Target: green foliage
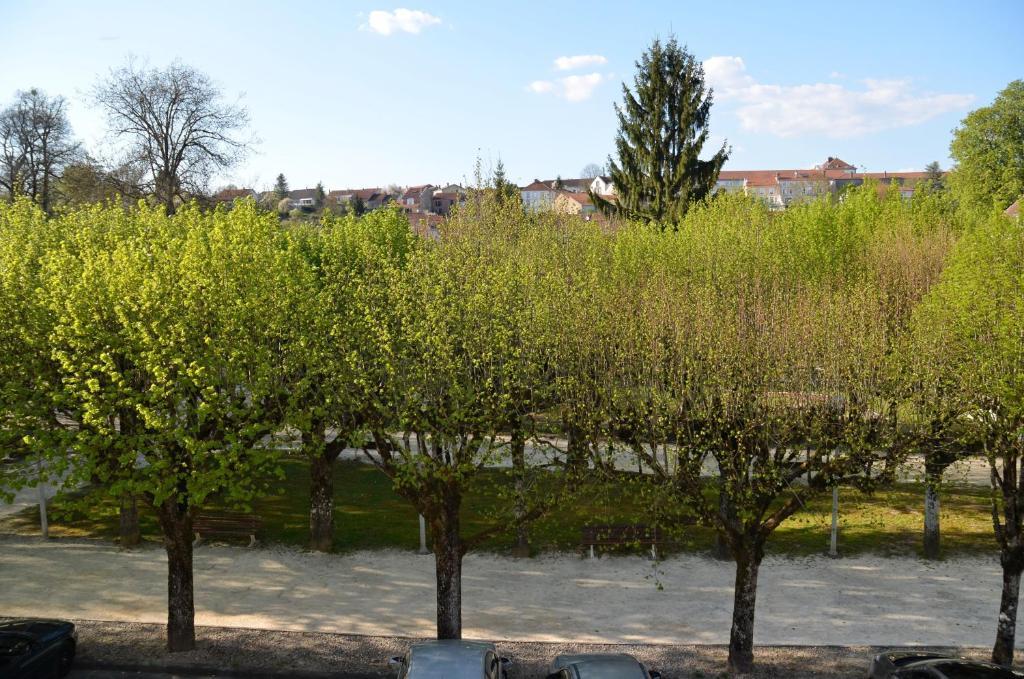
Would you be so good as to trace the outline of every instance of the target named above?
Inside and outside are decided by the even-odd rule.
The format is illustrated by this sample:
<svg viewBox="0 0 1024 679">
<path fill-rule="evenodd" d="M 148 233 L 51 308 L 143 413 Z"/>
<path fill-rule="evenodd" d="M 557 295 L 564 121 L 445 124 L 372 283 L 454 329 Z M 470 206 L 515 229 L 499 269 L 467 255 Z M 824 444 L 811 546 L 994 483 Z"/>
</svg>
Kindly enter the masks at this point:
<svg viewBox="0 0 1024 679">
<path fill-rule="evenodd" d="M 274 452 L 256 445 L 275 426 L 277 417 L 268 401 L 276 365 L 273 349 L 259 329 L 268 318 L 282 312 L 280 292 L 266 272 L 273 270 L 279 236 L 276 221 L 258 213 L 251 203 L 206 214 L 193 205 L 172 218 L 142 205 L 134 210 L 96 207 L 71 213 L 59 220 L 64 238 L 41 257 L 43 308 L 53 319 L 47 338 L 61 378 L 52 387 L 59 409 L 78 425 L 64 431 L 76 458 L 69 483 L 99 479 L 113 495 L 137 494 L 157 506 L 169 500 L 187 511 L 214 493 L 223 493 L 234 502 L 245 503 L 260 489 L 254 481 L 274 463 Z"/>
<path fill-rule="evenodd" d="M 283 234 L 279 265 L 272 270 L 279 278 L 274 282 L 287 313 L 265 322 L 265 331 L 272 336 L 279 360 L 274 379 L 285 423 L 303 434 L 310 454 L 315 456 L 322 447 L 325 427 L 334 428 L 340 441 L 349 441 L 362 429 L 367 393 L 359 390 L 359 363 L 352 358 L 367 340 L 366 318 L 360 314 L 355 301 L 369 289 L 377 289 L 401 269 L 415 244 L 407 221 L 395 210 L 377 210 L 363 218 L 325 216 L 320 225 L 296 224 Z"/>
<path fill-rule="evenodd" d="M 972 111 L 955 131 L 949 152 L 957 164 L 949 178 L 953 191 L 966 207 L 986 211 L 996 208 L 1002 210 L 1024 195 L 1024 80 L 1015 80 L 1002 90 L 991 105 Z"/>
<path fill-rule="evenodd" d="M 42 261 L 46 254 L 59 246 L 64 237 L 64 230 L 59 222 L 47 219 L 44 212 L 27 198 L 19 198 L 12 204 L 0 203 L 0 306 L 5 320 L 0 326 L 0 416 L 0 455 L 21 460 L 26 464 L 6 466 L 4 482 L 0 496 L 7 494 L 29 480 L 34 482 L 39 474 L 38 463 L 43 455 L 57 445 L 62 427 L 54 416 L 59 378 L 57 366 L 51 355 L 49 338 L 54 322 L 53 315 L 42 302 L 44 278 Z M 64 460 L 48 466 L 43 478 L 64 472 Z"/>
<path fill-rule="evenodd" d="M 708 138 L 712 93 L 706 86 L 702 64 L 672 37 L 665 45 L 656 39 L 637 63 L 633 91 L 623 83 L 623 106 L 615 105 L 620 127 L 616 139 L 617 161 L 609 158 L 608 172 L 617 192 L 614 204 L 598 196 L 592 196 L 594 203 L 606 211 L 668 227 L 680 222 L 691 205 L 709 196 L 728 154 L 725 143 L 709 160 L 700 160 L 700 153 Z"/>
</svg>

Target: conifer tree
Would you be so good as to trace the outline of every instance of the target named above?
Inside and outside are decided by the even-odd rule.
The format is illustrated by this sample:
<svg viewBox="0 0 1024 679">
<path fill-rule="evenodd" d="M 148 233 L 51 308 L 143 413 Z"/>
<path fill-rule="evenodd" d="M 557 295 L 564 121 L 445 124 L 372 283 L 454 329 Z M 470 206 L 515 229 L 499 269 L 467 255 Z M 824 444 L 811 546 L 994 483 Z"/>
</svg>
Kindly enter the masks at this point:
<svg viewBox="0 0 1024 679">
<path fill-rule="evenodd" d="M 364 200 L 356 193 L 351 199 L 348 206 L 350 213 L 355 216 L 358 217 L 362 216 L 366 211 L 366 206 Z"/>
<path fill-rule="evenodd" d="M 287 181 L 283 173 L 281 173 L 277 176 L 274 188 L 275 195 L 280 199 L 287 198 L 289 191 L 289 189 Z"/>
<path fill-rule="evenodd" d="M 632 90 L 623 82 L 624 105 L 615 107 L 619 122 L 619 130 L 616 140 L 617 161 L 609 157 L 608 172 L 615 187 L 616 198 L 613 202 L 591 193 L 591 198 L 602 210 L 629 218 L 653 222 L 663 226 L 679 223 L 692 203 L 709 196 L 729 152 L 726 142 L 709 160 L 701 160 L 699 156 L 709 134 L 708 122 L 713 99 L 711 89 L 706 86 L 702 64 L 672 37 L 664 44 L 656 39 L 636 64 L 637 69 Z"/>
<path fill-rule="evenodd" d="M 521 199 L 518 187 L 513 183 L 508 180 L 504 168 L 503 161 L 499 159 L 493 172 L 492 181 L 495 198 L 499 205 L 514 203 L 518 204 Z"/>
</svg>

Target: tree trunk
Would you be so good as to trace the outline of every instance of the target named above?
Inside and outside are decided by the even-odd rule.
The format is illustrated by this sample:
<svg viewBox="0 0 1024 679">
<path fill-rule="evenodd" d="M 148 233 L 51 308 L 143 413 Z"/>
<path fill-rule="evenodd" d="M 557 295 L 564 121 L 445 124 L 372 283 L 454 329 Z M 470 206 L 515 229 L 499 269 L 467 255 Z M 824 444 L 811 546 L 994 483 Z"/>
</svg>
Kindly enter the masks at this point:
<svg viewBox="0 0 1024 679">
<path fill-rule="evenodd" d="M 1011 561 L 1003 557 L 1003 581 L 996 639 L 992 654 L 992 662 L 1008 667 L 1012 664 L 1014 655 L 1015 633 L 1021 573 L 1021 564 L 1018 559 Z"/>
<path fill-rule="evenodd" d="M 461 639 L 462 633 L 461 600 L 461 578 L 463 551 L 461 539 L 459 514 L 461 498 L 455 491 L 448 494 L 440 511 L 440 515 L 432 521 L 433 548 L 435 556 L 437 612 L 437 639 Z"/>
<path fill-rule="evenodd" d="M 530 552 L 528 529 L 524 519 L 526 514 L 525 488 L 526 484 L 525 441 L 522 429 L 518 429 L 512 433 L 511 450 L 514 480 L 514 513 L 516 540 L 513 550 L 513 555 L 519 557 L 528 557 Z"/>
<path fill-rule="evenodd" d="M 310 504 L 310 545 L 312 549 L 324 552 L 330 551 L 333 546 L 334 529 L 333 512 L 333 499 L 334 491 L 333 464 L 337 456 L 324 451 L 312 458 L 310 467 L 311 479 Z"/>
<path fill-rule="evenodd" d="M 582 472 L 586 468 L 587 462 L 587 447 L 585 441 L 575 427 L 570 427 L 567 436 L 567 455 L 566 460 L 567 466 L 574 477 Z"/>
<path fill-rule="evenodd" d="M 719 560 L 732 560 L 732 552 L 727 539 L 720 528 L 715 534 L 715 543 L 713 549 L 713 557 Z M 725 492 L 719 491 L 719 513 L 722 518 L 723 522 L 728 515 L 728 497 Z"/>
<path fill-rule="evenodd" d="M 938 559 L 940 555 L 940 501 L 938 489 L 938 483 L 929 474 L 926 478 L 926 484 L 924 506 L 924 521 L 923 554 L 926 559 Z"/>
<path fill-rule="evenodd" d="M 192 536 L 192 520 L 187 508 L 172 498 L 163 502 L 158 511 L 159 520 L 163 534 L 168 560 L 168 606 L 167 649 L 172 652 L 192 650 L 195 646 Z"/>
<path fill-rule="evenodd" d="M 125 548 L 137 546 L 141 541 L 137 499 L 135 495 L 131 493 L 125 493 L 120 500 L 119 532 L 120 540 L 120 545 Z"/>
<path fill-rule="evenodd" d="M 758 571 L 762 555 L 761 549 L 754 545 L 745 544 L 735 551 L 736 567 L 734 594 L 734 604 L 730 636 L 728 660 L 728 671 L 735 673 L 750 673 L 753 669 L 753 639 Z"/>
</svg>

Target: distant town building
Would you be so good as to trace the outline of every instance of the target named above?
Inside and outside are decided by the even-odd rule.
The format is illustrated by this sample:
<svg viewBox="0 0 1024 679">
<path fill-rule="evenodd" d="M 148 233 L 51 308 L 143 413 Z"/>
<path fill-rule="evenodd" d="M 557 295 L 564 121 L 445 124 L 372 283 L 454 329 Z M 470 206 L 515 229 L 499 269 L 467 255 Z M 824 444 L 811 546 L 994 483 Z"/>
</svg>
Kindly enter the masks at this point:
<svg viewBox="0 0 1024 679">
<path fill-rule="evenodd" d="M 374 188 L 353 189 L 333 190 L 327 193 L 327 203 L 339 207 L 344 207 L 357 196 L 361 199 L 366 210 L 373 210 L 381 207 L 395 198 L 378 187 Z"/>
<path fill-rule="evenodd" d="M 560 209 L 555 206 L 560 192 L 585 195 L 591 192 L 604 196 L 614 195 L 614 186 L 609 177 L 596 177 L 596 178 L 540 180 L 536 179 L 528 185 L 520 188 L 522 203 L 525 210 L 533 212 L 543 210 Z M 570 207 L 563 202 L 562 208 Z"/>
<path fill-rule="evenodd" d="M 858 186 L 869 180 L 879 181 L 880 191 L 886 192 L 893 185 L 898 187 L 902 197 L 907 198 L 913 195 L 917 183 L 930 177 L 927 172 L 858 172 L 854 166 L 838 158 L 830 157 L 825 162 L 812 169 L 780 170 L 721 170 L 715 186 L 715 191 L 738 192 L 758 197 L 775 209 L 783 209 L 789 205 L 826 195 L 837 195 L 850 186 Z"/>
<path fill-rule="evenodd" d="M 250 188 L 228 188 L 217 192 L 213 197 L 213 201 L 217 204 L 231 204 L 236 200 L 248 198 L 258 199 L 259 197 L 256 191 Z"/>
<path fill-rule="evenodd" d="M 431 184 L 412 186 L 406 188 L 398 198 L 398 202 L 405 208 L 417 208 L 424 211 L 429 211 L 432 206 L 433 191 L 438 188 Z"/>
<path fill-rule="evenodd" d="M 307 188 L 288 191 L 289 206 L 293 209 L 298 208 L 305 208 L 312 209 L 317 207 L 317 188 Z"/>
<path fill-rule="evenodd" d="M 1022 200 L 1018 199 L 1005 210 L 1004 214 L 1013 218 L 1019 218 L 1020 214 L 1020 204 Z"/>
<path fill-rule="evenodd" d="M 453 207 L 461 204 L 465 201 L 466 195 L 460 186 L 452 185 L 444 189 L 454 188 L 457 190 L 438 190 L 434 191 L 431 197 L 431 206 L 430 210 L 437 215 L 441 215 L 446 216 L 450 215 Z"/>
</svg>

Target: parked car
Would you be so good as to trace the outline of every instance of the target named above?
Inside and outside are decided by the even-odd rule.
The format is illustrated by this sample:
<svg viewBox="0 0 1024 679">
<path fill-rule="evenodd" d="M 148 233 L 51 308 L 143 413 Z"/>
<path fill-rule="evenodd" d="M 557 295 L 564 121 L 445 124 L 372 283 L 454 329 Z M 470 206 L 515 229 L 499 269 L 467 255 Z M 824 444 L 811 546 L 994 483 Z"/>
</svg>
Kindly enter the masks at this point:
<svg viewBox="0 0 1024 679">
<path fill-rule="evenodd" d="M 1024 674 L 989 663 L 969 660 L 935 653 L 891 651 L 877 655 L 870 666 L 869 679 L 1013 679 L 1024 678 Z"/>
<path fill-rule="evenodd" d="M 579 654 L 577 655 L 561 655 L 555 658 L 549 670 L 548 679 L 660 679 L 661 675 L 658 671 L 649 670 L 633 656 L 626 654 Z"/>
<path fill-rule="evenodd" d="M 493 643 L 476 641 L 456 640 L 435 640 L 413 643 L 404 656 L 397 656 L 390 659 L 390 664 L 398 669 L 397 679 L 507 679 L 507 668 L 510 663 L 508 659 L 499 656 Z"/>
<path fill-rule="evenodd" d="M 69 673 L 75 656 L 77 636 L 73 623 L 60 621 L 23 619 L 0 622 L 0 679 L 56 679 Z"/>
</svg>

